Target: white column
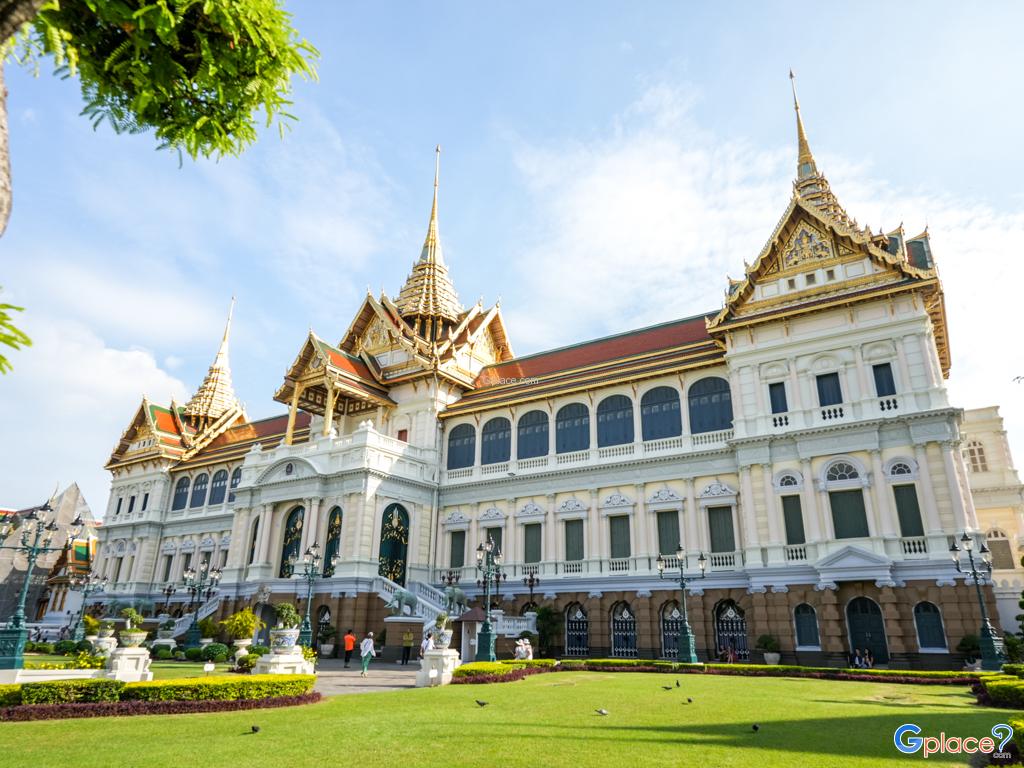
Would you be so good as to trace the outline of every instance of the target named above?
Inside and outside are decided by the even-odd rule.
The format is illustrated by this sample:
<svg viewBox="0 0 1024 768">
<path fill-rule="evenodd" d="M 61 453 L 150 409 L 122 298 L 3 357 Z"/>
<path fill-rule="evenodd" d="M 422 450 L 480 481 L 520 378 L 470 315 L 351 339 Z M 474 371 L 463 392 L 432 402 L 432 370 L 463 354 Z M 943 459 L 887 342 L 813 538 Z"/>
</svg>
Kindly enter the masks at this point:
<svg viewBox="0 0 1024 768">
<path fill-rule="evenodd" d="M 757 548 L 759 544 L 759 538 L 754 510 L 754 501 L 753 486 L 750 467 L 740 467 L 741 495 L 740 504 L 742 515 L 742 530 L 743 548 Z"/>
<path fill-rule="evenodd" d="M 588 550 L 586 553 L 587 559 L 599 559 L 604 557 L 601 547 L 601 542 L 602 538 L 600 530 L 601 519 L 598 507 L 598 493 L 597 489 L 590 489 L 589 494 L 590 502 L 587 521 L 587 538 L 589 543 Z"/>
<path fill-rule="evenodd" d="M 872 479 L 878 524 L 876 528 L 876 535 L 888 537 L 895 537 L 899 535 L 891 501 L 889 484 L 884 474 L 881 459 L 881 452 L 877 450 L 870 450 L 872 466 Z"/>
<path fill-rule="evenodd" d="M 256 559 L 256 563 L 263 564 L 270 564 L 270 546 L 271 530 L 273 526 L 273 504 L 265 504 L 260 517 L 258 554 Z"/>
<path fill-rule="evenodd" d="M 632 412 L 634 433 L 634 443 L 640 443 L 643 441 L 642 428 L 642 424 L 641 403 L 640 399 L 634 399 Z"/>
<path fill-rule="evenodd" d="M 912 381 L 907 361 L 903 336 L 894 338 L 897 354 L 897 367 L 900 378 L 897 391 L 909 392 L 912 388 Z"/>
<path fill-rule="evenodd" d="M 694 490 L 694 482 L 692 478 L 686 478 L 684 482 L 685 486 L 685 499 L 683 511 L 686 535 L 685 549 L 688 551 L 705 549 L 704 542 L 699 532 L 698 523 L 698 518 L 700 511 L 697 507 Z"/>
<path fill-rule="evenodd" d="M 966 530 L 969 526 L 965 509 L 958 476 L 956 470 L 955 459 L 953 455 L 955 448 L 951 442 L 941 442 L 941 449 L 954 519 L 956 531 Z"/>
<path fill-rule="evenodd" d="M 782 544 L 783 540 L 779 518 L 780 512 L 780 503 L 773 484 L 772 465 L 764 462 L 761 466 L 765 506 L 765 513 L 767 520 L 770 544 Z"/>
<path fill-rule="evenodd" d="M 318 531 L 319 517 L 319 513 L 323 500 L 319 498 L 310 498 L 306 500 L 308 504 L 305 523 L 303 529 L 303 536 L 304 542 L 300 554 L 305 552 L 313 543 L 317 543 L 323 548 L 324 542 L 320 541 L 316 541 Z M 410 534 L 410 542 L 412 538 Z"/>
<path fill-rule="evenodd" d="M 511 462 L 515 462 L 517 459 L 518 445 L 518 431 L 516 414 L 514 410 L 510 412 L 510 451 L 509 458 Z"/>
<path fill-rule="evenodd" d="M 541 561 L 553 562 L 560 559 L 558 541 L 559 533 L 555 516 L 555 494 L 547 494 L 545 516 L 542 522 L 542 544 Z M 525 554 L 525 543 L 524 545 L 524 556 Z"/>
<path fill-rule="evenodd" d="M 553 457 L 556 453 L 556 436 L 557 432 L 556 428 L 555 411 L 549 404 L 548 411 L 548 427 L 549 437 L 548 456 Z"/>
<path fill-rule="evenodd" d="M 650 527 L 644 501 L 644 483 L 638 483 L 634 485 L 635 502 L 632 527 L 635 538 L 630 542 L 633 556 L 648 555 L 654 555 L 658 553 L 650 545 L 650 537 L 648 533 Z"/>
<path fill-rule="evenodd" d="M 805 519 L 808 524 L 808 541 L 817 542 L 823 539 L 822 533 L 823 529 L 815 486 L 815 480 L 812 473 L 812 467 L 810 459 L 801 459 L 801 470 L 803 477 L 803 505 L 805 509 Z"/>
<path fill-rule="evenodd" d="M 478 424 L 474 423 L 473 426 L 475 436 L 474 443 L 474 456 L 473 467 L 479 467 L 481 464 L 482 442 L 482 430 L 480 429 Z"/>
<path fill-rule="evenodd" d="M 930 342 L 929 334 L 925 333 L 921 333 L 917 337 L 925 367 L 929 388 L 936 388 L 940 386 L 941 377 L 937 369 L 937 359 L 934 347 Z"/>
<path fill-rule="evenodd" d="M 588 422 L 589 426 L 589 449 L 592 451 L 596 451 L 598 447 L 597 430 L 597 411 L 596 406 L 592 407 L 590 403 L 585 404 L 587 405 L 589 416 Z"/>
<path fill-rule="evenodd" d="M 863 358 L 861 346 L 854 346 L 855 363 L 857 370 L 861 393 L 861 398 L 866 399 L 870 397 L 872 392 L 867 374 L 867 367 Z"/>
<path fill-rule="evenodd" d="M 935 498 L 931 472 L 928 458 L 926 445 L 918 443 L 915 447 L 915 456 L 918 466 L 918 479 L 917 486 L 920 491 L 921 501 L 924 514 L 924 524 L 928 533 L 942 533 L 942 525 Z"/>
<path fill-rule="evenodd" d="M 729 373 L 730 391 L 733 410 L 734 423 L 739 420 L 743 419 L 745 411 L 743 404 L 742 388 L 738 370 L 731 370 Z"/>
<path fill-rule="evenodd" d="M 797 375 L 796 364 L 796 360 L 791 360 L 788 365 L 789 369 L 789 381 L 788 404 L 790 411 L 794 411 L 801 410 L 805 407 L 803 395 L 800 386 L 800 382 Z"/>
</svg>

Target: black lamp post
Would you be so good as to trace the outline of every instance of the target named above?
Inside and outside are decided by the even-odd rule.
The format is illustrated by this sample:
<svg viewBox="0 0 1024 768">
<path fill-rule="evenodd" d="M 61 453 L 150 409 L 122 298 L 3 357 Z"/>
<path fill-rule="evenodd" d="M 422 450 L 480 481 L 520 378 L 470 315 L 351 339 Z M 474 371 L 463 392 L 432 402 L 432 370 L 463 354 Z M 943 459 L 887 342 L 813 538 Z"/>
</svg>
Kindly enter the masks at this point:
<svg viewBox="0 0 1024 768">
<path fill-rule="evenodd" d="M 91 571 L 86 574 L 73 577 L 70 581 L 71 588 L 82 593 L 82 603 L 75 617 L 71 636 L 74 641 L 79 642 L 84 639 L 84 625 L 82 621 L 89 597 L 96 593 L 104 591 L 107 584 L 107 577 L 100 578 L 98 574 Z"/>
<path fill-rule="evenodd" d="M 490 618 L 491 614 L 490 598 L 492 582 L 496 584 L 501 575 L 501 564 L 502 558 L 500 550 L 489 536 L 486 542 L 478 545 L 476 552 L 477 568 L 481 573 L 480 584 L 484 591 L 485 620 L 477 636 L 477 642 L 476 661 L 496 661 L 495 648 L 495 638 Z"/>
<path fill-rule="evenodd" d="M 176 586 L 172 584 L 167 584 L 162 591 L 165 597 L 164 606 L 165 612 L 170 615 L 171 598 L 176 591 Z"/>
<path fill-rule="evenodd" d="M 192 622 L 186 633 L 184 645 L 186 649 L 199 647 L 201 634 L 198 624 L 198 607 L 199 597 L 208 600 L 216 594 L 218 585 L 223 572 L 218 568 L 211 568 L 209 561 L 203 560 L 198 569 L 190 568 L 186 569 L 183 574 L 183 586 L 190 594 L 189 609 L 192 615 Z"/>
<path fill-rule="evenodd" d="M 20 669 L 23 665 L 23 653 L 28 634 L 26 623 L 25 607 L 31 578 L 38 557 L 42 554 L 63 550 L 84 530 L 84 522 L 79 515 L 70 525 L 67 541 L 60 546 L 52 546 L 53 537 L 59 528 L 55 520 L 49 518 L 48 513 L 53 511 L 48 501 L 41 506 L 31 509 L 22 519 L 24 523 L 19 541 L 12 545 L 3 544 L 13 532 L 13 521 L 8 517 L 0 525 L 0 549 L 7 549 L 26 554 L 27 567 L 16 610 L 5 629 L 0 630 L 0 669 Z"/>
<path fill-rule="evenodd" d="M 536 587 L 540 585 L 541 580 L 536 574 L 531 573 L 523 579 L 523 584 L 529 589 L 529 603 L 532 607 L 534 603 L 534 591 Z"/>
<path fill-rule="evenodd" d="M 688 583 L 698 577 L 686 575 L 686 553 L 681 546 L 676 553 L 679 570 L 679 579 L 681 595 L 682 620 L 678 636 L 678 648 L 677 663 L 698 663 L 693 632 L 688 620 L 686 589 Z M 706 578 L 707 559 L 702 551 L 697 559 L 700 571 L 700 578 Z M 659 578 L 665 578 L 665 561 L 660 553 L 656 561 Z"/>
<path fill-rule="evenodd" d="M 441 574 L 440 581 L 445 588 L 453 588 L 459 583 L 461 574 L 459 570 L 454 569 L 450 569 Z M 455 602 L 453 594 L 447 594 L 447 610 L 449 614 L 453 614 L 455 607 Z"/>
<path fill-rule="evenodd" d="M 312 643 L 311 610 L 311 601 L 313 585 L 316 580 L 323 577 L 323 558 L 318 545 L 315 541 L 306 551 L 301 561 L 296 556 L 290 559 L 289 564 L 294 575 L 296 566 L 301 562 L 303 569 L 298 575 L 306 580 L 307 584 L 306 609 L 299 636 L 299 644 L 310 648 Z M 339 558 L 336 554 L 330 561 L 332 566 L 337 564 Z"/>
<path fill-rule="evenodd" d="M 991 625 L 984 602 L 981 584 L 992 573 L 991 554 L 984 542 L 979 551 L 981 562 L 976 565 L 973 553 L 974 539 L 965 531 L 960 539 L 962 550 L 967 553 L 970 567 L 966 571 L 962 566 L 960 554 L 961 549 L 954 540 L 950 548 L 950 552 L 956 566 L 957 571 L 974 580 L 982 621 L 980 632 L 980 643 L 982 658 L 982 666 L 983 670 L 999 671 L 1005 661 L 1002 639 Z"/>
</svg>

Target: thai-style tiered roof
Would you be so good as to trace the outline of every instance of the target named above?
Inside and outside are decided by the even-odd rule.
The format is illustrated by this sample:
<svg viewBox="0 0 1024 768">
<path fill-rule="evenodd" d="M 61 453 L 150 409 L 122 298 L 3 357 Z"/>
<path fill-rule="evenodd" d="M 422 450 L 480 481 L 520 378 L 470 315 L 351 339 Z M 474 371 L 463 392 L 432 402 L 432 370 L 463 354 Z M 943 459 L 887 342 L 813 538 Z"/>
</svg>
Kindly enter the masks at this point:
<svg viewBox="0 0 1024 768">
<path fill-rule="evenodd" d="M 220 420 L 227 414 L 244 415 L 242 407 L 235 394 L 232 384 L 228 351 L 229 339 L 234 303 L 233 297 L 231 304 L 222 340 L 214 361 L 197 391 L 185 406 L 183 412 L 197 433 L 202 433 Z"/>
<path fill-rule="evenodd" d="M 258 444 L 261 450 L 269 450 L 280 444 L 285 438 L 288 419 L 287 413 L 250 422 L 231 427 L 194 455 L 176 465 L 175 469 L 186 469 L 224 462 L 239 461 Z M 297 416 L 292 443 L 302 443 L 308 440 L 311 417 L 310 413 L 300 412 Z"/>
</svg>

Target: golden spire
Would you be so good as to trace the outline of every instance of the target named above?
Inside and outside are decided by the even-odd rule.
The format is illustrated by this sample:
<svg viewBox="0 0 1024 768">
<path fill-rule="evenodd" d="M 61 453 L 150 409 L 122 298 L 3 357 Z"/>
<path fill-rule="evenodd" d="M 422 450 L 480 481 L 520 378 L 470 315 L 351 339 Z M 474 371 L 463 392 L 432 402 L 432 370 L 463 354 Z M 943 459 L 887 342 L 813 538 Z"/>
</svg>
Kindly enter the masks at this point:
<svg viewBox="0 0 1024 768">
<path fill-rule="evenodd" d="M 792 89 L 797 125 L 798 151 L 798 167 L 797 180 L 804 179 L 818 174 L 812 153 L 810 149 L 802 119 L 799 103 L 795 86 L 795 75 L 790 68 L 789 75 Z"/>
<path fill-rule="evenodd" d="M 463 311 L 443 258 L 438 225 L 439 158 L 441 149 L 439 145 L 435 149 L 435 171 L 432 207 L 426 236 L 420 258 L 413 266 L 412 271 L 394 303 L 404 317 L 442 318 L 453 322 Z"/>
<path fill-rule="evenodd" d="M 232 408 L 241 408 L 233 389 L 229 361 L 229 339 L 235 298 L 232 297 L 223 337 L 214 361 L 199 388 L 184 408 L 184 413 L 191 421 L 194 427 L 200 431 Z"/>
</svg>

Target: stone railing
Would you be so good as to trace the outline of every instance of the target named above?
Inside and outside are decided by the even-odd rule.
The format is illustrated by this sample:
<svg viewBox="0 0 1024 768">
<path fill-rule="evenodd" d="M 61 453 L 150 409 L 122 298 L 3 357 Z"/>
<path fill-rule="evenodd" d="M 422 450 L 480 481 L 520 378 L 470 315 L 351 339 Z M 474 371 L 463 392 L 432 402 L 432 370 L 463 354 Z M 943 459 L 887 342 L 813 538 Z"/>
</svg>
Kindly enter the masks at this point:
<svg viewBox="0 0 1024 768">
<path fill-rule="evenodd" d="M 802 544 L 800 545 L 787 545 L 785 548 L 785 558 L 786 562 L 807 562 L 807 546 Z"/>
<path fill-rule="evenodd" d="M 927 557 L 928 553 L 926 537 L 905 537 L 901 539 L 901 546 L 902 552 L 906 557 L 910 558 Z"/>
</svg>

